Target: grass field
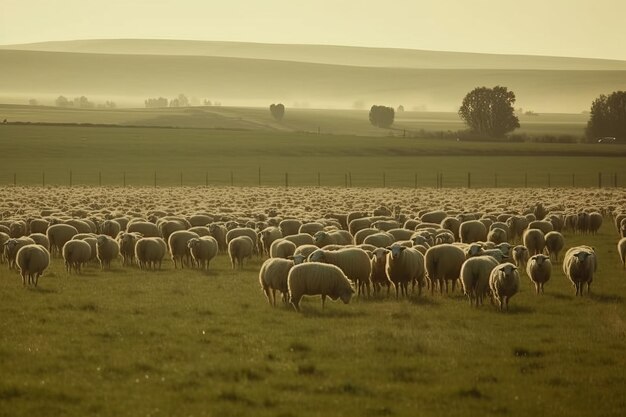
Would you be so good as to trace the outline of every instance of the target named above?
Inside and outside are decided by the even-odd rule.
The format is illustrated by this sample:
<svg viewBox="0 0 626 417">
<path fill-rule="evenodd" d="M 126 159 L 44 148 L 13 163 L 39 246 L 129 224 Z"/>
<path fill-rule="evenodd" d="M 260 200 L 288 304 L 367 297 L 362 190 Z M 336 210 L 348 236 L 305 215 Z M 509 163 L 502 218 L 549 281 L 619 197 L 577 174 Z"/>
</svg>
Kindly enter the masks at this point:
<svg viewBox="0 0 626 417">
<path fill-rule="evenodd" d="M 602 186 L 624 186 L 626 182 L 624 166 L 626 145 L 507 143 L 503 144 L 458 142 L 448 140 L 312 134 L 274 131 L 233 131 L 223 130 L 6 125 L 0 127 L 3 162 L 0 166 L 0 184 L 37 185 L 69 185 L 72 171 L 72 185 L 124 185 L 133 186 L 154 185 L 155 177 L 157 186 L 181 185 L 190 186 L 211 184 L 226 185 L 232 185 L 258 185 L 260 180 L 261 185 L 285 185 L 285 173 L 289 185 L 321 185 L 342 186 L 391 186 L 414 187 L 424 187 L 436 186 L 438 173 L 443 174 L 443 185 L 447 187 L 466 187 L 469 173 L 472 187 L 513 186 L 598 186 L 598 173 L 602 173 Z"/>
<path fill-rule="evenodd" d="M 232 271 L 224 254 L 212 263 L 208 273 L 191 270 L 175 270 L 169 261 L 160 272 L 150 273 L 114 264 L 112 271 L 101 272 L 96 264 L 88 266 L 83 275 L 68 275 L 57 258 L 36 289 L 22 287 L 18 274 L 0 265 L 0 416 L 67 415 L 130 416 L 250 416 L 402 416 L 407 415 L 440 416 L 526 416 L 530 415 L 623 416 L 625 408 L 626 327 L 625 323 L 626 273 L 620 267 L 615 249 L 616 233 L 607 217 L 599 234 L 592 236 L 565 234 L 566 247 L 584 243 L 595 247 L 600 262 L 591 297 L 577 298 L 556 264 L 544 296 L 536 297 L 527 276 L 522 276 L 521 292 L 512 299 L 510 313 L 501 314 L 488 304 L 473 310 L 458 292 L 450 296 L 411 296 L 407 301 L 384 298 L 354 300 L 348 305 L 329 303 L 323 311 L 318 298 L 305 299 L 301 315 L 286 307 L 269 308 L 256 279 L 261 260 L 255 258 L 241 271 Z M 123 204 L 126 190 L 102 191 L 99 201 L 74 199 L 84 205 Z M 38 199 L 34 190 L 14 197 L 27 212 L 50 203 Z M 406 191 L 364 191 L 360 202 L 372 205 L 371 194 L 386 198 Z M 173 190 L 163 188 L 143 204 L 162 198 L 184 204 Z M 215 204 L 208 194 L 187 194 L 198 205 Z M 285 197 L 284 211 L 303 204 Z M 261 206 L 269 204 L 251 193 L 247 198 Z M 446 191 L 428 194 L 434 198 L 445 198 Z M 61 189 L 59 196 L 72 194 L 70 190 Z M 3 206 L 15 208 L 14 202 L 4 201 Z M 74 204 L 67 199 L 58 204 Z"/>
</svg>

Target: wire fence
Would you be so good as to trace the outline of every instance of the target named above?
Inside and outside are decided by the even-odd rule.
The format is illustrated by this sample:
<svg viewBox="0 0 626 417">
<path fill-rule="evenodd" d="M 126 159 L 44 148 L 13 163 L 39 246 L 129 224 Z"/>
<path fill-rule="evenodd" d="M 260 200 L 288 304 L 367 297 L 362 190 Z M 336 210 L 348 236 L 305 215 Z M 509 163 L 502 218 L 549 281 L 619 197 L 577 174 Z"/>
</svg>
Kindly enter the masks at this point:
<svg viewBox="0 0 626 417">
<path fill-rule="evenodd" d="M 540 188 L 573 187 L 590 188 L 626 187 L 626 172 L 566 173 L 525 172 L 521 173 L 451 172 L 407 172 L 406 170 L 386 172 L 283 172 L 259 169 L 242 171 L 208 170 L 204 172 L 167 171 L 139 172 L 135 171 L 111 172 L 77 171 L 73 170 L 35 173 L 31 172 L 14 172 L 0 177 L 0 185 L 13 186 L 51 187 L 56 186 L 142 187 L 205 186 L 225 186 L 294 187 L 310 187 L 419 188 Z"/>
</svg>

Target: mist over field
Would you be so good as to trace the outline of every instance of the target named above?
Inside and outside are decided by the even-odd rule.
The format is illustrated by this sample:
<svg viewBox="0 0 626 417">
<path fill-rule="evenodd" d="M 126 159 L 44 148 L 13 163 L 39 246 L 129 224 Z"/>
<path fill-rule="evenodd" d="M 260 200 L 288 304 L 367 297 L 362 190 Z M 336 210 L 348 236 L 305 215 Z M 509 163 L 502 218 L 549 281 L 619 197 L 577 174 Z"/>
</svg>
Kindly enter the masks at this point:
<svg viewBox="0 0 626 417">
<path fill-rule="evenodd" d="M 83 95 L 98 101 L 112 100 L 124 107 L 141 107 L 147 97 L 174 97 L 180 93 L 199 99 L 207 98 L 228 105 L 265 107 L 273 100 L 283 101 L 288 107 L 321 108 L 367 108 L 376 103 L 430 111 L 456 111 L 464 95 L 475 86 L 505 85 L 516 94 L 518 106 L 540 112 L 578 113 L 589 109 L 590 103 L 598 94 L 626 88 L 626 61 L 476 54 L 410 50 L 309 45 L 276 45 L 244 43 L 148 40 L 94 40 L 15 45 L 0 50 L 0 101 L 23 104 L 33 97 L 43 104 L 50 104 L 60 95 L 72 97 Z"/>
</svg>

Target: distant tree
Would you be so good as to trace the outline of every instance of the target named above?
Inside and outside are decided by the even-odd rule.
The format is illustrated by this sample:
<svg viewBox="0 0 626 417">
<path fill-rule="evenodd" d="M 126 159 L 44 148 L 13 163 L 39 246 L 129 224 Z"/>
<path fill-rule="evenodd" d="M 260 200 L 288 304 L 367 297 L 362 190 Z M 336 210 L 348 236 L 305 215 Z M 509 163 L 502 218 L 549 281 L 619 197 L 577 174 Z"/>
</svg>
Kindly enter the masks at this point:
<svg viewBox="0 0 626 417">
<path fill-rule="evenodd" d="M 190 105 L 189 99 L 182 93 L 180 93 L 175 100 L 177 100 L 178 104 L 178 106 L 172 106 L 175 107 L 189 107 Z"/>
<path fill-rule="evenodd" d="M 400 113 L 405 111 L 405 109 L 403 105 L 399 105 L 397 109 L 397 112 Z"/>
<path fill-rule="evenodd" d="M 149 98 L 144 101 L 145 107 L 148 108 L 153 108 L 168 107 L 168 99 L 163 97 L 158 97 L 160 98 Z"/>
<path fill-rule="evenodd" d="M 515 129 L 520 127 L 518 118 L 514 114 L 515 95 L 512 91 L 508 91 L 506 87 L 497 86 L 492 89 L 484 87 L 476 88 L 466 95 L 458 112 L 459 116 L 464 120 L 472 132 L 494 138 L 502 137 Z"/>
<path fill-rule="evenodd" d="M 35 99 L 30 99 L 28 102 L 30 106 L 35 106 L 39 105 L 38 101 Z"/>
<path fill-rule="evenodd" d="M 205 106 L 212 106 L 212 104 L 211 100 L 207 99 L 206 98 L 203 102 Z"/>
<path fill-rule="evenodd" d="M 270 107 L 270 112 L 274 119 L 278 121 L 280 121 L 284 118 L 285 108 L 283 104 L 279 103 L 280 104 L 271 104 Z"/>
<path fill-rule="evenodd" d="M 592 102 L 590 113 L 590 117 L 587 124 L 586 135 L 588 140 L 593 140 L 599 137 L 614 137 L 621 140 L 626 140 L 626 91 L 616 91 L 608 95 L 601 95 Z"/>
<path fill-rule="evenodd" d="M 74 98 L 74 107 L 83 108 L 94 108 L 95 104 L 94 103 L 89 101 L 87 97 L 83 96 L 78 97 Z"/>
<path fill-rule="evenodd" d="M 180 107 L 180 100 L 179 102 L 178 98 L 173 98 L 175 99 L 171 99 L 169 103 L 169 107 Z"/>
<path fill-rule="evenodd" d="M 369 115 L 369 120 L 371 124 L 377 127 L 382 128 L 389 128 L 393 124 L 395 116 L 395 110 L 391 107 L 373 105 L 370 110 Z"/>
<path fill-rule="evenodd" d="M 59 96 L 55 101 L 55 105 L 59 107 L 69 107 L 73 105 L 73 103 L 69 101 L 66 97 L 62 96 Z"/>
<path fill-rule="evenodd" d="M 111 109 L 113 109 L 117 107 L 116 105 L 117 104 L 112 101 L 106 101 L 105 103 L 105 107 Z"/>
</svg>

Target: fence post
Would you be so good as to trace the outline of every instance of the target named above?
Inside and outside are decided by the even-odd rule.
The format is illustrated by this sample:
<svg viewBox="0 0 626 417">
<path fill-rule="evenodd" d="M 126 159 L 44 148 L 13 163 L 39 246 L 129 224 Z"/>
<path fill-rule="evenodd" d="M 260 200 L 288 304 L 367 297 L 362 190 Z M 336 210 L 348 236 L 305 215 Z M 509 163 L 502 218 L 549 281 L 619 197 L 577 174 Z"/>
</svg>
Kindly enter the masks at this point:
<svg viewBox="0 0 626 417">
<path fill-rule="evenodd" d="M 285 173 L 285 188 L 288 188 L 288 173 Z"/>
<path fill-rule="evenodd" d="M 575 185 L 575 175 L 573 172 L 572 177 L 572 186 L 574 189 Z"/>
<path fill-rule="evenodd" d="M 387 187 L 386 186 L 386 174 L 387 173 L 383 172 L 383 188 Z"/>
<path fill-rule="evenodd" d="M 471 174 L 469 171 L 467 174 L 467 188 L 470 189 L 471 187 Z"/>
<path fill-rule="evenodd" d="M 154 173 L 153 182 L 154 188 L 158 187 L 157 186 L 157 173 L 155 169 Z"/>
<path fill-rule="evenodd" d="M 348 186 L 348 180 L 347 173 L 344 174 L 345 188 L 349 187 Z"/>
<path fill-rule="evenodd" d="M 180 172 L 180 185 L 182 188 L 183 184 L 183 174 L 184 173 Z"/>
<path fill-rule="evenodd" d="M 206 171 L 205 174 L 205 187 L 208 187 L 208 182 L 209 178 L 208 177 L 208 171 Z"/>
<path fill-rule="evenodd" d="M 418 181 L 418 175 L 416 172 L 414 175 L 414 189 L 417 189 Z"/>
<path fill-rule="evenodd" d="M 598 174 L 598 188 L 602 188 L 602 174 L 600 171 Z"/>
<path fill-rule="evenodd" d="M 349 188 L 352 188 L 352 181 L 351 172 L 348 173 L 348 178 Z"/>
<path fill-rule="evenodd" d="M 99 171 L 99 185 L 101 188 L 102 184 L 102 178 L 101 171 Z"/>
<path fill-rule="evenodd" d="M 42 187 L 45 188 L 45 172 L 46 171 L 42 172 Z"/>
<path fill-rule="evenodd" d="M 232 188 L 234 186 L 234 182 L 233 171 L 230 171 L 230 182 Z"/>
<path fill-rule="evenodd" d="M 439 176 L 440 177 L 439 181 L 440 185 L 439 188 L 442 189 L 443 187 L 443 173 L 440 173 Z"/>
<path fill-rule="evenodd" d="M 260 188 L 261 184 L 261 168 L 259 165 L 258 170 L 258 185 Z"/>
<path fill-rule="evenodd" d="M 318 172 L 317 175 L 317 179 L 318 187 L 322 186 L 321 185 L 321 179 L 320 172 Z"/>
<path fill-rule="evenodd" d="M 527 173 L 525 173 L 524 180 L 524 187 L 527 188 L 528 186 L 528 177 Z"/>
<path fill-rule="evenodd" d="M 72 179 L 73 175 L 72 170 L 70 170 L 69 175 L 69 186 L 70 188 L 72 187 L 73 177 Z"/>
<path fill-rule="evenodd" d="M 614 174 L 614 180 L 613 184 L 614 188 L 617 188 L 618 179 L 617 181 L 618 176 L 617 175 L 619 174 L 615 173 Z"/>
<path fill-rule="evenodd" d="M 126 183 L 126 173 L 124 170 L 123 175 L 123 186 L 125 189 Z"/>
<path fill-rule="evenodd" d="M 496 172 L 494 175 L 494 184 L 495 188 L 498 188 L 498 175 Z"/>
</svg>

